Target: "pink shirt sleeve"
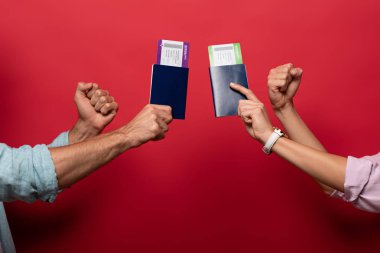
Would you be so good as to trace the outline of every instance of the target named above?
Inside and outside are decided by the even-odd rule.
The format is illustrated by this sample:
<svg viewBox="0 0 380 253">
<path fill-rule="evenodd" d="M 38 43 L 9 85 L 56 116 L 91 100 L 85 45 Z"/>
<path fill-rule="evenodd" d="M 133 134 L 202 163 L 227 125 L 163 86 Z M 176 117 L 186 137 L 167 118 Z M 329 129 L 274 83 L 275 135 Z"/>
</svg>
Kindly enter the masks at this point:
<svg viewBox="0 0 380 253">
<path fill-rule="evenodd" d="M 348 158 L 345 177 L 344 192 L 335 191 L 330 195 L 352 203 L 356 207 L 362 210 L 380 213 L 380 170 L 379 166 L 380 162 L 380 152 L 376 155 L 372 156 L 368 156 L 361 158 L 357 158 L 350 156 Z"/>
</svg>

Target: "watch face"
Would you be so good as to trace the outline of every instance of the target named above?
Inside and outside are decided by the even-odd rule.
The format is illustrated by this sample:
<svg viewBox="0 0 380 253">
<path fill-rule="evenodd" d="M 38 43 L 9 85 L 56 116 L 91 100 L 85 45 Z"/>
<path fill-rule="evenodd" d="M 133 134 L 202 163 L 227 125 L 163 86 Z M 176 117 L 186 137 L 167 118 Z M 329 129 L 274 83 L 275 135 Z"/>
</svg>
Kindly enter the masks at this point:
<svg viewBox="0 0 380 253">
<path fill-rule="evenodd" d="M 277 128 L 274 130 L 274 131 L 281 136 L 284 136 L 284 134 L 281 129 Z"/>
</svg>

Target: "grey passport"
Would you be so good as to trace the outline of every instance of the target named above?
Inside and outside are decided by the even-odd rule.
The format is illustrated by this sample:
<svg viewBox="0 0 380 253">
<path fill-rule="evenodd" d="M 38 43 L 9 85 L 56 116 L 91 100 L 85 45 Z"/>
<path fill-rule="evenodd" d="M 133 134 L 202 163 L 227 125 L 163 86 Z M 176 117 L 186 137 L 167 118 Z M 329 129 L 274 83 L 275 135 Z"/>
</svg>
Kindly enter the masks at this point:
<svg viewBox="0 0 380 253">
<path fill-rule="evenodd" d="M 218 117 L 234 115 L 237 115 L 238 111 L 238 106 L 239 100 L 246 99 L 245 96 L 235 91 L 230 88 L 230 84 L 231 82 L 240 84 L 248 89 L 248 82 L 246 72 L 246 68 L 244 64 L 235 64 L 237 65 L 215 66 L 209 68 L 214 106 L 215 117 Z"/>
</svg>

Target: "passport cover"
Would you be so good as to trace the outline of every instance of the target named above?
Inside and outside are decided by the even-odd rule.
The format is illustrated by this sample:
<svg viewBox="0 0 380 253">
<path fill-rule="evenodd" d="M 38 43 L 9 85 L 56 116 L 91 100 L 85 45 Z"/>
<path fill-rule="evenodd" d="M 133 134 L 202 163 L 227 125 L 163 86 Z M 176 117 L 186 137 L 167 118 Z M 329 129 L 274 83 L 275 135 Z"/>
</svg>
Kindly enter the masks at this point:
<svg viewBox="0 0 380 253">
<path fill-rule="evenodd" d="M 188 75 L 189 69 L 182 67 L 177 67 L 154 64 L 152 68 L 151 87 L 150 100 L 150 104 L 168 105 L 172 107 L 172 113 L 174 119 L 185 119 L 186 101 L 187 95 Z"/>
<path fill-rule="evenodd" d="M 236 83 L 248 88 L 248 82 L 246 73 L 246 69 L 244 64 L 235 64 L 237 65 L 214 66 L 209 68 L 211 83 L 214 106 L 215 116 L 218 117 L 234 115 L 238 115 L 238 106 L 239 100 L 246 99 L 245 96 L 235 91 L 230 88 L 230 82 Z"/>
</svg>

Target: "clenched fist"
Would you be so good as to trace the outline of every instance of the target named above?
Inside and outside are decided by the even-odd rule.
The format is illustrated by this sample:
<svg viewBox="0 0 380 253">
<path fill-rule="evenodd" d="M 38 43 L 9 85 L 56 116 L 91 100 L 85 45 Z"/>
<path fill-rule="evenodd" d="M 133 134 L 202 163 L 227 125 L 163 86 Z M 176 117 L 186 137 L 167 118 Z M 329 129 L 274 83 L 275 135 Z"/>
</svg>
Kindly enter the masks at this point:
<svg viewBox="0 0 380 253">
<path fill-rule="evenodd" d="M 82 141 L 87 138 L 98 135 L 114 118 L 118 110 L 118 105 L 112 96 L 110 96 L 108 91 L 100 89 L 96 83 L 89 83 L 79 82 L 75 93 L 74 98 L 78 111 L 79 118 L 69 135 L 69 142 L 70 144 Z"/>
<path fill-rule="evenodd" d="M 88 126 L 93 128 L 97 131 L 100 132 L 112 121 L 116 114 L 118 109 L 118 104 L 115 102 L 113 97 L 109 95 L 108 91 L 100 89 L 96 83 L 88 83 L 80 82 L 78 84 L 74 99 L 77 106 L 80 119 L 85 122 Z"/>
<path fill-rule="evenodd" d="M 172 110 L 170 106 L 148 104 L 136 115 L 134 119 L 129 122 L 128 124 L 121 128 L 121 131 L 127 135 L 128 142 L 131 147 L 137 147 L 149 141 L 154 140 L 160 140 L 164 138 L 165 134 L 168 130 L 168 124 L 170 124 L 172 120 Z"/>
<path fill-rule="evenodd" d="M 301 82 L 302 72 L 302 68 L 296 68 L 290 63 L 271 69 L 268 76 L 268 90 L 269 96 L 272 106 L 275 111 L 280 111 L 288 108 L 293 106 L 293 98 L 297 91 Z"/>
</svg>

